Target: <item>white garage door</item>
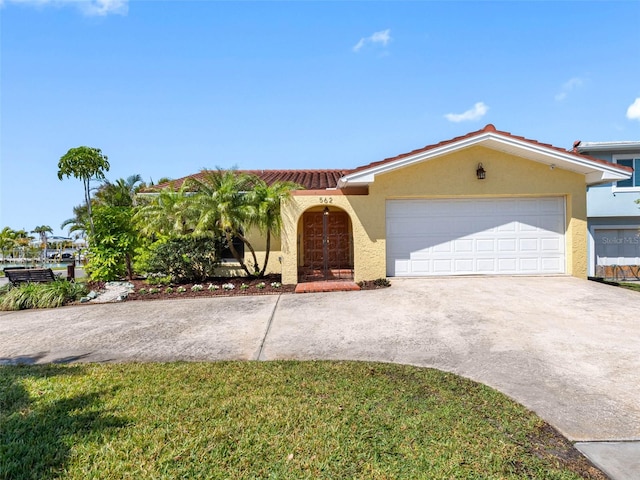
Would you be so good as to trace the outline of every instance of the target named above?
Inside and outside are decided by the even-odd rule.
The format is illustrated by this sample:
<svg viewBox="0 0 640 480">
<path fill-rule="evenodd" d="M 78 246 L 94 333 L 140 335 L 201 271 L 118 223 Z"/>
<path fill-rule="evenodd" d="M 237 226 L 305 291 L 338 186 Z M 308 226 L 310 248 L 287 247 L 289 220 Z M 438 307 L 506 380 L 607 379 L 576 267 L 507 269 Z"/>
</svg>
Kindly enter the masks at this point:
<svg viewBox="0 0 640 480">
<path fill-rule="evenodd" d="M 545 197 L 539 198 L 450 199 L 438 200 L 388 200 L 386 206 L 387 276 L 411 276 L 485 274 L 552 274 L 565 272 L 565 242 L 564 238 L 565 222 L 565 205 L 563 197 Z"/>
</svg>

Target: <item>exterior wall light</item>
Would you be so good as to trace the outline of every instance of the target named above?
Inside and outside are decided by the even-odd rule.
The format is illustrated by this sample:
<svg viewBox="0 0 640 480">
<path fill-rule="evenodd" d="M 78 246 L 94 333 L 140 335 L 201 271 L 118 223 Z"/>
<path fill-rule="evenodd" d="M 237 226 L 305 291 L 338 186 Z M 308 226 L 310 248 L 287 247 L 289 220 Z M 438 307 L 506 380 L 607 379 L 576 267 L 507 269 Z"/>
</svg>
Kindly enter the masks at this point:
<svg viewBox="0 0 640 480">
<path fill-rule="evenodd" d="M 477 178 L 480 180 L 485 179 L 486 173 L 486 172 L 483 167 L 482 163 L 479 163 L 476 172 Z"/>
</svg>

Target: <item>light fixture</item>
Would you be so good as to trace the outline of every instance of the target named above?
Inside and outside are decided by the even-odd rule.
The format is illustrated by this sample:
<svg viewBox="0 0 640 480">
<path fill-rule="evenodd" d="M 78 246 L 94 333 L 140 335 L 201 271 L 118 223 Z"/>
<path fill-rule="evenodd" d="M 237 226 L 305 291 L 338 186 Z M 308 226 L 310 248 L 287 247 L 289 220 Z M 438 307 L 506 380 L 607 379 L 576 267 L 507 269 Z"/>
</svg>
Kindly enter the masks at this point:
<svg viewBox="0 0 640 480">
<path fill-rule="evenodd" d="M 477 178 L 480 180 L 485 179 L 486 173 L 483 167 L 482 163 L 479 163 L 476 172 Z"/>
</svg>

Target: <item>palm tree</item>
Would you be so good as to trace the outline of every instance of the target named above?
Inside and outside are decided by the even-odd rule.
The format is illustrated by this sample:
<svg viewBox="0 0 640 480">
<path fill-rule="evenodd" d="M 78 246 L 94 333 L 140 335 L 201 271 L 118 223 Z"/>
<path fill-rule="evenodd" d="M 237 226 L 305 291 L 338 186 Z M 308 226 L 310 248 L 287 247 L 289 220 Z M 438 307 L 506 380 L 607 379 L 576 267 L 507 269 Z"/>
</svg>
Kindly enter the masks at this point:
<svg viewBox="0 0 640 480">
<path fill-rule="evenodd" d="M 22 255 L 25 260 L 27 259 L 27 254 L 29 250 L 29 246 L 34 237 L 30 236 L 28 232 L 23 229 L 15 231 L 15 241 L 17 246 L 21 252 Z"/>
<path fill-rule="evenodd" d="M 129 176 L 125 179 L 121 178 L 112 183 L 108 180 L 104 180 L 102 185 L 98 190 L 95 196 L 98 203 L 111 206 L 130 207 L 135 207 L 137 203 L 136 200 L 136 194 L 143 185 L 142 177 L 138 174 Z"/>
<path fill-rule="evenodd" d="M 272 234 L 279 233 L 282 225 L 281 216 L 281 207 L 283 202 L 290 198 L 292 190 L 303 188 L 301 186 L 292 182 L 284 182 L 278 181 L 269 186 L 262 179 L 256 179 L 253 188 L 247 198 L 248 202 L 254 210 L 254 214 L 250 218 L 251 225 L 257 227 L 262 233 L 266 235 L 266 249 L 264 262 L 261 270 L 258 276 L 264 276 L 268 264 L 271 245 L 271 238 Z"/>
<path fill-rule="evenodd" d="M 255 177 L 232 170 L 204 170 L 201 179 L 192 179 L 188 183 L 194 187 L 196 194 L 193 200 L 199 213 L 198 221 L 193 234 L 217 237 L 223 235 L 234 258 L 238 261 L 245 272 L 250 276 L 258 274 L 260 270 L 254 248 L 244 235 L 244 228 L 251 223 L 252 208 L 248 201 L 247 193 L 252 189 L 256 181 Z M 239 238 L 251 252 L 253 259 L 253 273 L 249 269 L 244 260 L 233 244 L 233 238 Z"/>
<path fill-rule="evenodd" d="M 9 227 L 4 227 L 0 233 L 0 250 L 4 261 L 6 258 L 7 252 L 13 250 L 14 247 L 17 246 L 16 238 L 18 233 Z"/>
<path fill-rule="evenodd" d="M 192 234 L 195 228 L 195 213 L 189 200 L 189 195 L 184 185 L 176 191 L 171 187 L 162 190 L 147 204 L 140 206 L 134 216 L 134 221 L 138 226 L 140 233 L 148 237 L 162 236 L 174 238 Z"/>
<path fill-rule="evenodd" d="M 83 204 L 73 207 L 73 212 L 74 216 L 66 220 L 61 224 L 61 228 L 69 227 L 69 234 L 77 232 L 83 239 L 89 229 L 89 218 L 87 206 Z"/>
<path fill-rule="evenodd" d="M 33 229 L 30 233 L 36 233 L 40 236 L 41 245 L 43 249 L 43 253 L 45 260 L 47 257 L 47 233 L 54 233 L 51 227 L 47 225 L 41 225 L 43 226 L 38 226 Z"/>
</svg>

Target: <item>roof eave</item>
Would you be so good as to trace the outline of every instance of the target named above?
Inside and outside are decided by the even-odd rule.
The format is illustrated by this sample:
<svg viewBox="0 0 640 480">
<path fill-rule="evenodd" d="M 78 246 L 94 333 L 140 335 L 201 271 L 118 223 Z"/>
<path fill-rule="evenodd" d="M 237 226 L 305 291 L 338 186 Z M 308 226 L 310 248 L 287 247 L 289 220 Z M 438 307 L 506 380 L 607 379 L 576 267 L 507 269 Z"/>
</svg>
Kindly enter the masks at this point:
<svg viewBox="0 0 640 480">
<path fill-rule="evenodd" d="M 626 142 L 585 142 L 577 146 L 576 150 L 581 153 L 596 152 L 640 152 L 640 142 L 632 141 Z"/>
<path fill-rule="evenodd" d="M 424 161 L 431 160 L 449 153 L 479 145 L 532 160 L 555 167 L 561 168 L 585 175 L 586 183 L 590 185 L 629 178 L 629 174 L 621 171 L 616 168 L 597 163 L 588 158 L 581 158 L 577 155 L 521 140 L 492 132 L 484 132 L 476 136 L 467 138 L 460 141 L 427 150 L 364 170 L 343 176 L 338 183 L 339 188 L 346 186 L 365 186 L 374 182 L 376 175 Z"/>
</svg>

